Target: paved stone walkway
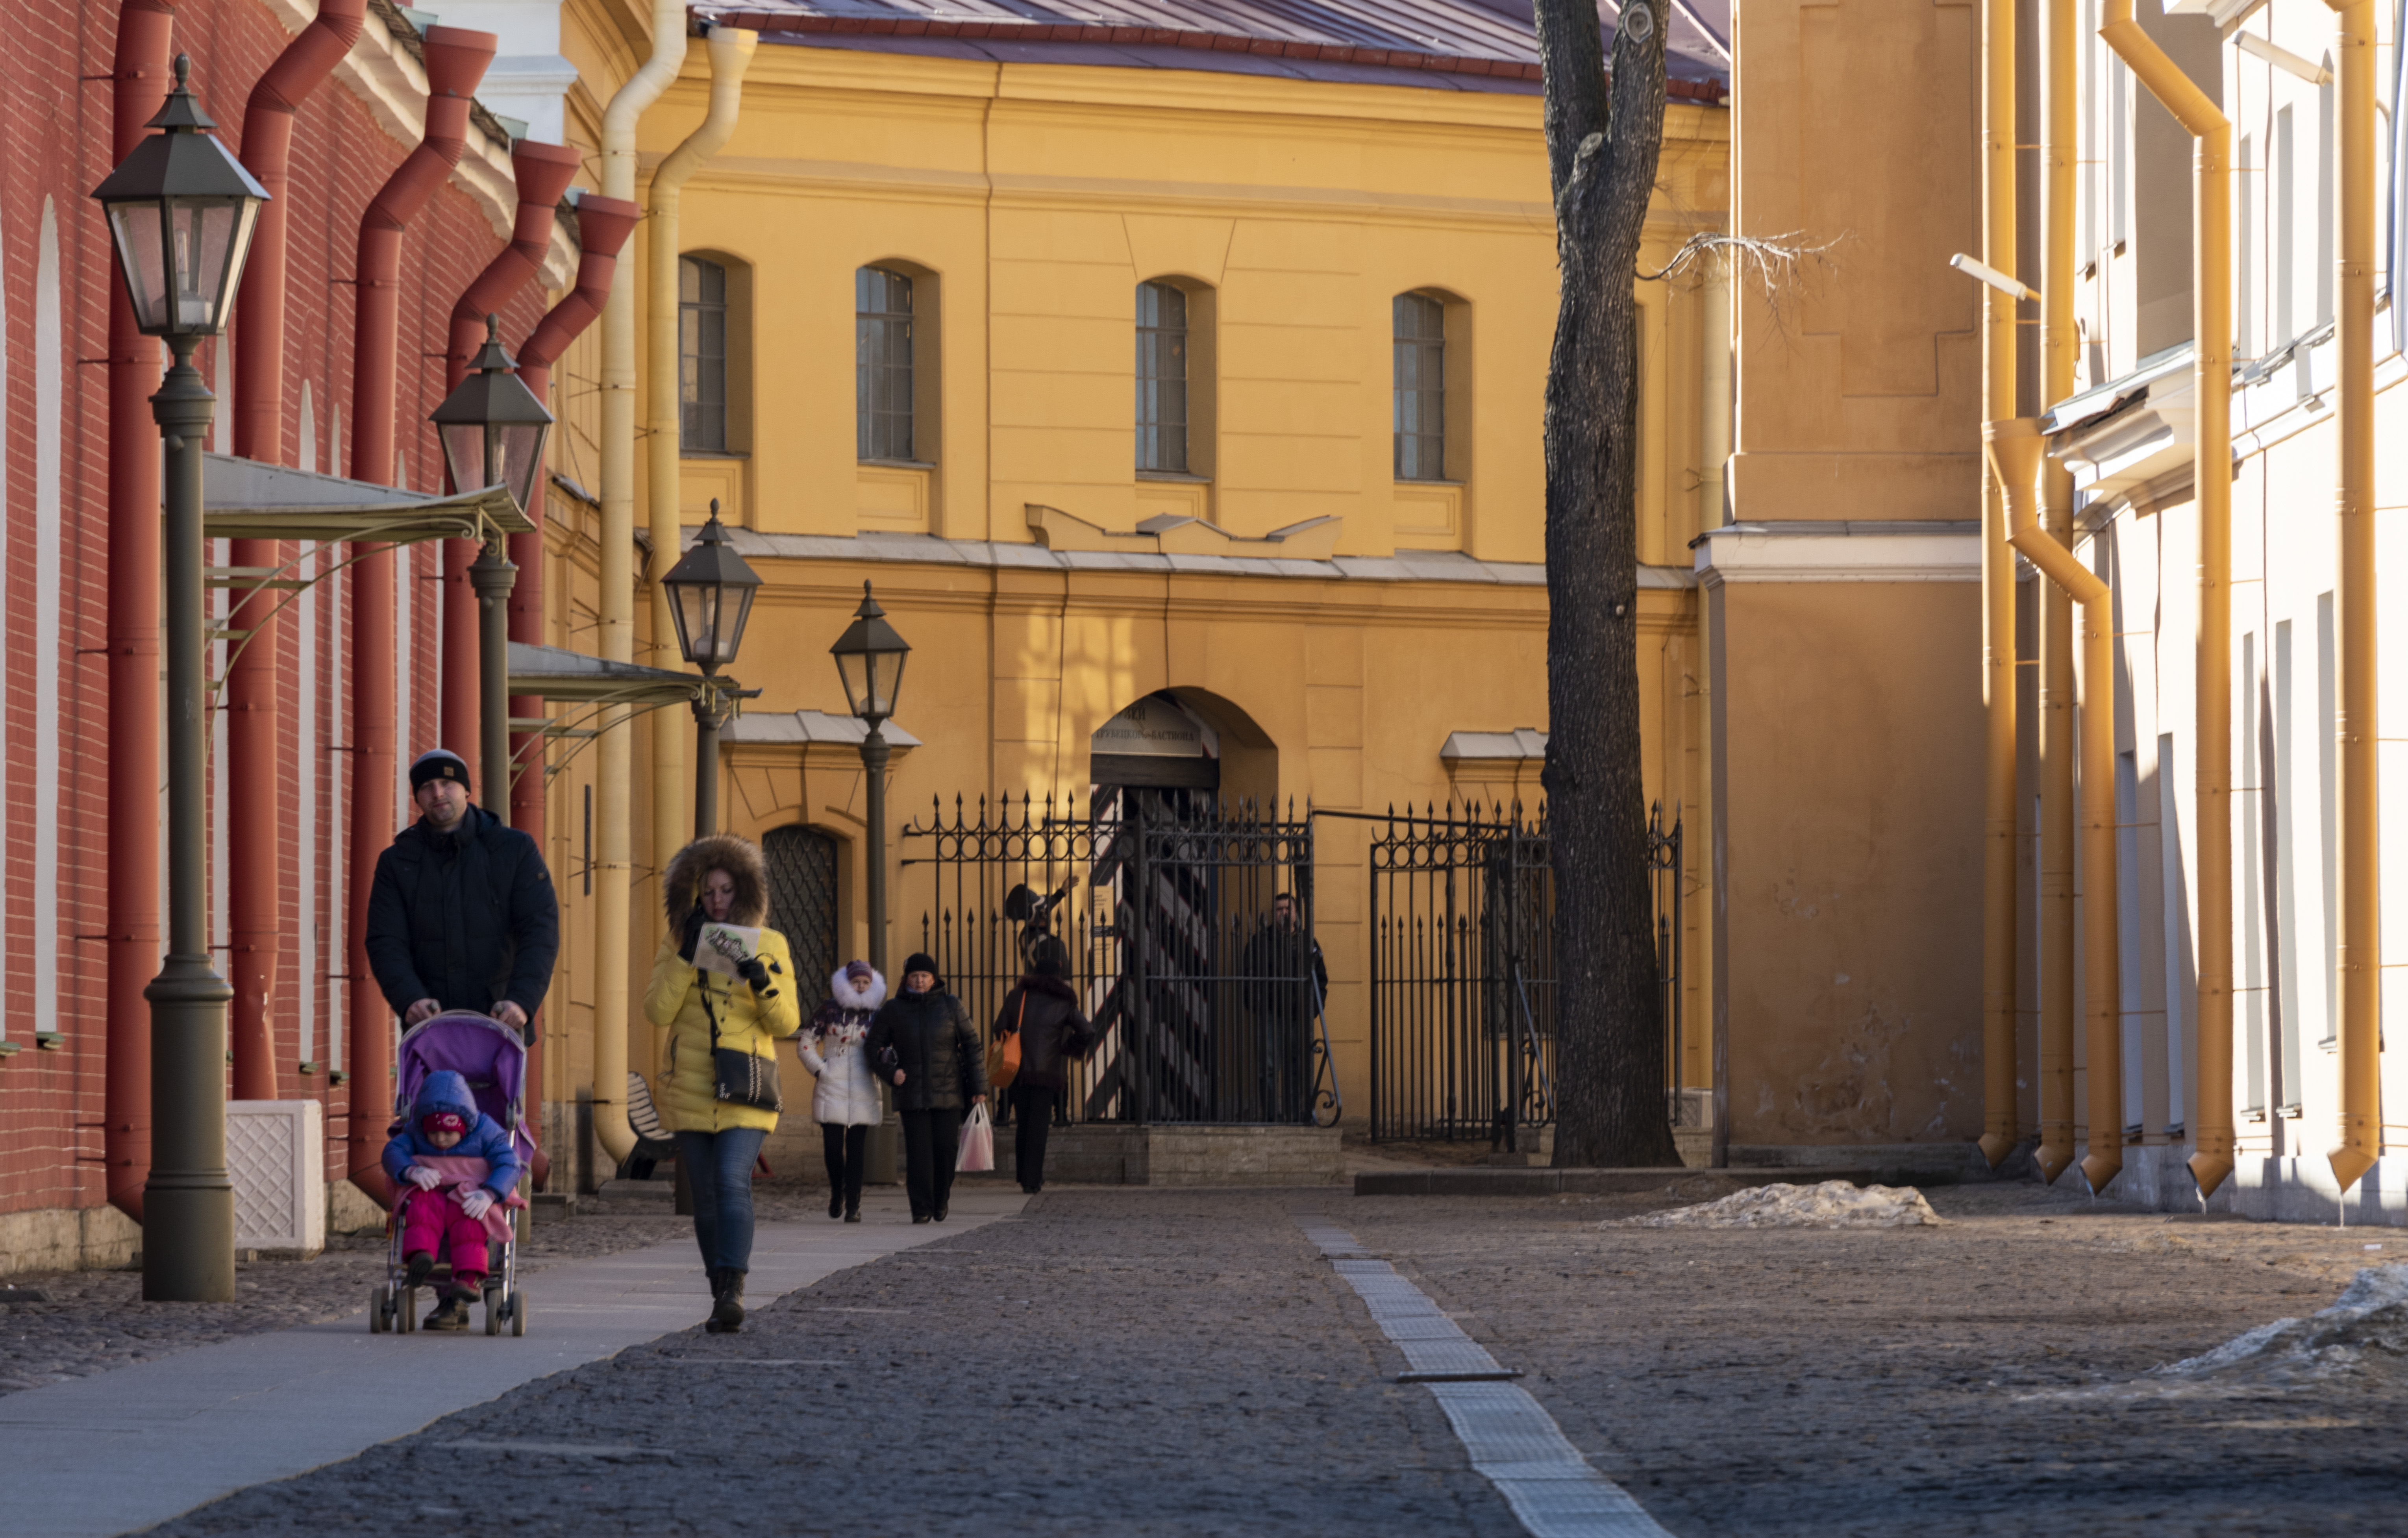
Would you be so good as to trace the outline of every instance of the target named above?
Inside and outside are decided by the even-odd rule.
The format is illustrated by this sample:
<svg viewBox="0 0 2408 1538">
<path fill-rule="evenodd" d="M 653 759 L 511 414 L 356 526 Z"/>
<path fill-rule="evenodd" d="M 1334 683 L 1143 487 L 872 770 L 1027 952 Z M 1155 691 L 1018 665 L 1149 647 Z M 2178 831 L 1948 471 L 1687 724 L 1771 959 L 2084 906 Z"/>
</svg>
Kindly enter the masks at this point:
<svg viewBox="0 0 2408 1538">
<path fill-rule="evenodd" d="M 2395 1233 L 2173 1219 L 2026 1185 L 1933 1190 L 1944 1228 L 1860 1232 L 1601 1229 L 1673 1198 L 1355 1199 L 1344 1193 L 1055 1189 L 1012 1218 L 833 1274 L 762 1311 L 740 1337 L 676 1332 L 524 1386 L 301 1477 L 248 1488 L 162 1527 L 164 1534 L 384 1532 L 418 1522 L 513 1533 L 733 1535 L 783 1533 L 1520 1534 L 1513 1513 L 1474 1469 L 1427 1388 L 1394 1381 L 1407 1361 L 1297 1226 L 1315 1215 L 1341 1228 L 1430 1299 L 1522 1383 L 1585 1460 L 1676 1535 L 2011 1533 L 2073 1521 L 2087 1534 L 2401 1532 L 2408 1488 L 2408 1371 L 2386 1358 L 2337 1384 L 2236 1388 L 2143 1402 L 2104 1391 L 2277 1317 L 2323 1308 L 2361 1264 L 2394 1258 Z"/>
<path fill-rule="evenodd" d="M 711 1306 L 690 1230 L 667 1242 L 596 1259 L 557 1265 L 527 1278 L 530 1330 L 525 1339 L 439 1334 L 370 1335 L 364 1310 L 331 1323 L 249 1336 L 0 1399 L 0 1444 L 8 1449 L 7 1473 L 0 1484 L 0 1534 L 100 1538 L 146 1527 L 234 1490 L 305 1473 L 529 1383 L 691 1326 Z M 1025 1200 L 1016 1191 L 957 1194 L 951 1224 L 913 1226 L 899 1199 L 882 1192 L 864 1203 L 863 1224 L 780 1222 L 763 1225 L 756 1238 L 748 1291 L 764 1303 L 830 1274 L 1016 1212 Z"/>
</svg>

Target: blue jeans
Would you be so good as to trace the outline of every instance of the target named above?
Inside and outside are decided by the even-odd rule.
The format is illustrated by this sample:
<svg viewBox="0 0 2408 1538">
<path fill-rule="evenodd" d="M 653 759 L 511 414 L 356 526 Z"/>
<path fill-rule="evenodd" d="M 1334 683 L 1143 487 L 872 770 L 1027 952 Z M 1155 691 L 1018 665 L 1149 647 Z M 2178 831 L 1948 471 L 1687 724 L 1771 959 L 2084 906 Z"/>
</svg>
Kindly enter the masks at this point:
<svg viewBox="0 0 2408 1538">
<path fill-rule="evenodd" d="M 738 1128 L 713 1133 L 678 1130 L 674 1135 L 680 1159 L 692 1197 L 696 1238 L 706 1267 L 748 1271 L 754 1232 L 754 1212 L 752 1189 L 752 1169 L 767 1134 L 761 1128 Z"/>
</svg>

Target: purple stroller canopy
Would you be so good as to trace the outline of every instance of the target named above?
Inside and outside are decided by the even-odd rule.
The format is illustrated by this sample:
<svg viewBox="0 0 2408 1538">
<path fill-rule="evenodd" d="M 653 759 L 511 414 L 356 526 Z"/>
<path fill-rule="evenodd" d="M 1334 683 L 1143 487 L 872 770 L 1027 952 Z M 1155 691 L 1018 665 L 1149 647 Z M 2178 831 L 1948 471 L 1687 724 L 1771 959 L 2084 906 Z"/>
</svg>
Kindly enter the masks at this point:
<svg viewBox="0 0 2408 1538">
<path fill-rule="evenodd" d="M 466 1082 L 480 1111 L 507 1128 L 528 1155 L 537 1145 L 523 1120 L 523 1097 L 526 1048 L 517 1031 L 482 1013 L 452 1011 L 427 1019 L 402 1035 L 396 1064 L 395 1117 L 406 1114 L 430 1073 L 446 1070 L 459 1072 Z"/>
</svg>

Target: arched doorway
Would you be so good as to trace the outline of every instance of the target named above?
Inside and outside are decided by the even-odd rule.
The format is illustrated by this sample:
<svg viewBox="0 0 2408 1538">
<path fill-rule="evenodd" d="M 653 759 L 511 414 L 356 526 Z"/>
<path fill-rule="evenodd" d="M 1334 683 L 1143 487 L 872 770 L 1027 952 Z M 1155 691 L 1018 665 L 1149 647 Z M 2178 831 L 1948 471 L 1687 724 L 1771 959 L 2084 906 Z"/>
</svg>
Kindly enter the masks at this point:
<svg viewBox="0 0 2408 1538">
<path fill-rule="evenodd" d="M 814 997 L 844 958 L 838 955 L 838 870 L 837 840 L 824 833 L 804 826 L 787 826 L 770 830 L 761 841 L 768 876 L 769 925 L 786 937 L 798 974 L 797 985 L 805 998 Z"/>
<path fill-rule="evenodd" d="M 1127 1043 L 1133 1031 L 1140 1049 L 1115 1059 L 1122 1071 L 1098 1088 L 1117 1097 L 1128 1120 L 1293 1123 L 1312 1117 L 1315 1049 L 1327 978 L 1312 937 L 1311 830 L 1307 823 L 1281 820 L 1275 749 L 1266 735 L 1232 703 L 1200 690 L 1150 694 L 1116 713 L 1091 736 L 1092 801 L 1119 944 L 1114 989 Z"/>
</svg>

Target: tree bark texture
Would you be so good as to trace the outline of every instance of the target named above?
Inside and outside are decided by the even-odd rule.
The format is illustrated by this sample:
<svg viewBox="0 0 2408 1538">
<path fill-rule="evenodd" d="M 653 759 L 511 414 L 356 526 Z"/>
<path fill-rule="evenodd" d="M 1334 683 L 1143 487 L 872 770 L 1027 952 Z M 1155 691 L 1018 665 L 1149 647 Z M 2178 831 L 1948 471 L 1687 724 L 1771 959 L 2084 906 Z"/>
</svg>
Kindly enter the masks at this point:
<svg viewBox="0 0 2408 1538">
<path fill-rule="evenodd" d="M 1665 108 L 1666 0 L 1626 0 L 1614 36 L 1610 76 L 1595 0 L 1536 0 L 1535 25 L 1544 75 L 1544 125 L 1557 220 L 1561 296 L 1544 401 L 1550 740 L 1544 774 L 1555 907 L 1557 1128 L 1553 1160 L 1557 1167 L 1678 1165 L 1669 1113 L 1643 786 L 1638 667 L 1635 521 L 1637 256 L 1657 170 Z"/>
</svg>

